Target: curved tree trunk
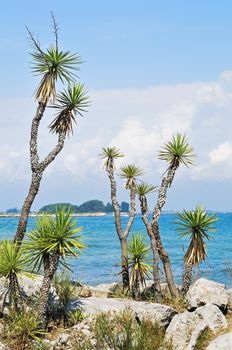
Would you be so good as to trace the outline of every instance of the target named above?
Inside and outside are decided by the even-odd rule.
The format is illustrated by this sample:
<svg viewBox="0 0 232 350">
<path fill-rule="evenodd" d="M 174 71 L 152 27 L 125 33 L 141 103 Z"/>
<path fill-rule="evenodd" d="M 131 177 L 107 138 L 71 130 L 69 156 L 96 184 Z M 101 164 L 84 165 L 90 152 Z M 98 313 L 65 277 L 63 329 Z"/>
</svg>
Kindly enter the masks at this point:
<svg viewBox="0 0 232 350">
<path fill-rule="evenodd" d="M 39 190 L 40 183 L 42 178 L 42 173 L 37 173 L 33 172 L 32 175 L 31 183 L 28 194 L 25 200 L 22 208 L 20 217 L 16 234 L 14 240 L 15 243 L 17 241 L 20 245 L 22 241 L 23 240 L 27 225 L 27 223 L 31 207 L 36 196 Z"/>
<path fill-rule="evenodd" d="M 162 180 L 161 185 L 159 189 L 158 197 L 156 205 L 154 209 L 151 224 L 152 230 L 155 237 L 158 250 L 160 258 L 163 264 L 166 279 L 171 295 L 175 297 L 179 297 L 179 292 L 176 286 L 172 272 L 170 260 L 168 254 L 164 248 L 163 245 L 160 234 L 159 225 L 159 221 L 161 210 L 166 202 L 167 192 L 168 189 L 171 185 L 175 176 L 175 172 L 179 165 L 172 165 L 168 170 L 166 176 Z"/>
<path fill-rule="evenodd" d="M 111 190 L 111 199 L 114 212 L 115 223 L 116 231 L 118 235 L 120 241 L 121 247 L 121 268 L 123 288 L 128 290 L 129 286 L 129 276 L 128 259 L 127 244 L 127 240 L 125 236 L 124 235 L 121 223 L 121 216 L 120 207 L 117 198 L 117 187 L 116 182 L 114 176 L 114 165 L 112 160 L 107 169 L 108 175 L 110 180 Z"/>
<path fill-rule="evenodd" d="M 183 278 L 182 285 L 182 293 L 185 294 L 186 294 L 189 289 L 190 286 L 192 281 L 192 268 L 193 266 L 194 265 L 185 263 L 184 268 Z"/>
<path fill-rule="evenodd" d="M 36 115 L 33 120 L 31 129 L 30 152 L 30 157 L 31 167 L 32 173 L 31 182 L 28 194 L 23 204 L 17 230 L 14 238 L 14 242 L 18 242 L 20 246 L 23 240 L 27 225 L 29 215 L 31 207 L 38 192 L 43 173 L 46 168 L 55 158 L 59 154 L 62 149 L 64 145 L 65 137 L 65 133 L 60 133 L 58 136 L 58 140 L 57 144 L 54 148 L 42 162 L 39 162 L 39 158 L 37 148 L 37 142 L 38 130 L 39 124 L 44 112 L 46 105 L 40 101 L 37 111 Z"/>
</svg>

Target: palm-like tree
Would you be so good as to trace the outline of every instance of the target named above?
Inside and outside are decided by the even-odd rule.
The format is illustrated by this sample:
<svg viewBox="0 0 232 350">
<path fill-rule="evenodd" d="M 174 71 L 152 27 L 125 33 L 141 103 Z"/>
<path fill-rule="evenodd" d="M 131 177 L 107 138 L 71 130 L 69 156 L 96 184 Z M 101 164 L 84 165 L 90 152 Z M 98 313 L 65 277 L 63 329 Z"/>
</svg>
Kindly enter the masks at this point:
<svg viewBox="0 0 232 350">
<path fill-rule="evenodd" d="M 140 231 L 137 236 L 133 234 L 131 239 L 128 244 L 129 267 L 130 269 L 130 288 L 132 289 L 133 297 L 137 299 L 140 295 L 140 285 L 144 286 L 146 284 L 146 280 L 150 275 L 151 269 L 149 256 L 150 248 L 145 242 L 145 238 Z"/>
<path fill-rule="evenodd" d="M 66 260 L 67 258 L 78 257 L 79 253 L 84 249 L 85 245 L 81 242 L 81 238 L 78 234 L 82 228 L 76 226 L 77 222 L 73 220 L 70 210 L 66 212 L 63 210 L 56 213 L 55 218 L 45 215 L 37 221 L 36 228 L 27 235 L 28 239 L 25 243 L 25 248 L 29 254 L 29 261 L 34 264 L 34 268 L 40 269 L 43 263 L 44 269 L 44 276 L 39 299 L 38 311 L 41 321 L 45 319 L 47 307 L 48 296 L 51 285 L 59 264 L 67 266 Z"/>
<path fill-rule="evenodd" d="M 193 148 L 189 144 L 185 135 L 178 133 L 172 137 L 172 140 L 165 144 L 162 148 L 159 154 L 159 159 L 166 161 L 168 163 L 168 167 L 166 171 L 163 176 L 162 181 L 158 193 L 158 198 L 155 206 L 153 212 L 151 224 L 154 236 L 155 236 L 157 246 L 160 258 L 163 263 L 166 278 L 170 291 L 173 296 L 178 297 L 179 293 L 176 287 L 171 268 L 170 260 L 168 254 L 165 250 L 161 239 L 159 227 L 159 220 L 162 209 L 166 201 L 167 193 L 168 188 L 170 187 L 173 181 L 176 171 L 181 164 L 188 166 L 193 164 L 193 159 L 195 156 L 193 152 Z"/>
<path fill-rule="evenodd" d="M 22 275 L 26 273 L 27 261 L 26 257 L 22 249 L 18 250 L 17 243 L 12 243 L 7 240 L 1 243 L 0 256 L 0 276 L 3 276 L 8 279 L 9 283 L 9 295 L 10 305 L 17 309 L 21 306 L 22 301 L 21 297 L 19 284 L 18 280 Z"/>
<path fill-rule="evenodd" d="M 197 205 L 194 211 L 188 211 L 184 210 L 177 214 L 177 219 L 176 224 L 181 237 L 190 237 L 190 243 L 184 257 L 185 269 L 183 277 L 183 287 L 182 291 L 185 293 L 187 292 L 191 283 L 192 275 L 192 269 L 194 265 L 197 266 L 207 257 L 205 245 L 205 240 L 209 240 L 211 238 L 210 233 L 216 232 L 215 224 L 220 218 L 216 218 L 216 214 L 209 215 L 203 206 Z"/>
<path fill-rule="evenodd" d="M 129 165 L 122 167 L 120 173 L 120 177 L 126 181 L 125 184 L 125 188 L 128 190 L 134 189 L 136 186 L 136 178 L 143 175 L 144 173 L 142 169 L 137 166 L 133 164 L 129 164 Z"/>
<path fill-rule="evenodd" d="M 86 112 L 86 109 L 89 105 L 89 100 L 86 94 L 85 89 L 83 84 L 78 83 L 68 87 L 68 89 L 61 93 L 56 96 L 57 103 L 52 106 L 58 110 L 56 117 L 50 125 L 50 130 L 58 134 L 63 132 L 68 135 L 73 132 L 73 123 L 76 123 L 76 119 L 77 115 L 83 116 L 83 112 Z"/>
<path fill-rule="evenodd" d="M 153 255 L 153 270 L 154 288 L 155 300 L 158 302 L 162 301 L 161 300 L 161 287 L 160 283 L 159 264 L 159 256 L 157 247 L 156 240 L 153 234 L 151 225 L 148 218 L 148 210 L 147 195 L 155 192 L 157 187 L 143 182 L 136 185 L 136 192 L 139 198 L 140 205 L 142 217 L 142 219 L 145 225 L 147 232 L 148 235 L 150 239 L 151 247 Z"/>
<path fill-rule="evenodd" d="M 57 25 L 52 15 L 55 38 L 55 43 L 48 50 L 43 50 L 33 34 L 28 30 L 29 35 L 32 43 L 33 49 L 31 56 L 33 61 L 32 70 L 35 75 L 42 76 L 35 93 L 35 98 L 38 103 L 37 111 L 32 121 L 31 129 L 30 148 L 30 161 L 32 173 L 31 182 L 28 194 L 23 204 L 20 219 L 15 237 L 15 241 L 21 244 L 25 234 L 29 214 L 32 204 L 38 192 L 43 173 L 47 167 L 63 149 L 66 136 L 73 130 L 73 124 L 76 120 L 76 117 L 84 112 L 89 103 L 83 84 L 73 82 L 76 77 L 75 71 L 79 70 L 79 66 L 81 62 L 81 58 L 76 54 L 72 54 L 68 51 L 63 51 L 58 48 L 58 40 Z M 57 144 L 42 161 L 40 161 L 37 147 L 39 126 L 42 118 L 47 107 L 54 107 L 58 110 L 58 114 L 50 125 L 50 131 L 56 133 L 58 137 Z M 56 90 L 56 85 L 58 81 L 68 84 L 68 88 L 64 92 L 57 95 Z M 54 105 L 47 105 L 56 102 Z"/>
<path fill-rule="evenodd" d="M 100 155 L 101 158 L 105 160 L 104 167 L 108 174 L 110 180 L 111 190 L 111 198 L 112 206 L 114 211 L 115 223 L 116 230 L 120 241 L 121 249 L 121 261 L 123 288 L 129 288 L 129 275 L 128 262 L 127 239 L 135 216 L 136 210 L 135 200 L 136 184 L 136 178 L 143 173 L 141 169 L 133 164 L 128 165 L 121 168 L 120 175 L 122 178 L 126 180 L 126 187 L 130 193 L 130 216 L 126 226 L 124 230 L 123 230 L 121 222 L 121 213 L 120 208 L 117 197 L 117 186 L 114 173 L 116 168 L 115 165 L 115 160 L 119 158 L 123 157 L 123 155 L 118 148 L 114 147 L 107 147 L 102 149 L 102 153 Z"/>
</svg>

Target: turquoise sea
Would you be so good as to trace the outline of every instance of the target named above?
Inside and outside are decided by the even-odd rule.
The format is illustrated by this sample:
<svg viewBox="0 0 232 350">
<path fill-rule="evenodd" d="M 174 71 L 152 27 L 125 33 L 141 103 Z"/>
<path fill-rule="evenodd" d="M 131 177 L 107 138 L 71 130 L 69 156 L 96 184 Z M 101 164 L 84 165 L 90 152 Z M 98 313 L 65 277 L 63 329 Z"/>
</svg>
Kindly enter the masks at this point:
<svg viewBox="0 0 232 350">
<path fill-rule="evenodd" d="M 120 269 L 119 265 L 120 261 L 120 251 L 118 238 L 114 228 L 114 216 L 107 215 L 103 217 L 78 217 L 78 225 L 83 227 L 82 233 L 84 242 L 88 246 L 78 259 L 70 261 L 73 272 L 73 278 L 77 279 L 81 282 L 94 285 L 107 282 L 112 282 L 119 279 L 118 273 Z M 220 219 L 217 225 L 218 231 L 213 234 L 213 239 L 207 242 L 207 248 L 208 256 L 206 260 L 195 273 L 195 277 L 202 276 L 225 284 L 232 288 L 232 213 L 217 214 Z M 175 214 L 162 214 L 160 222 L 161 233 L 166 250 L 169 252 L 173 269 L 177 282 L 179 282 L 182 274 L 182 259 L 187 246 L 187 241 L 179 238 L 174 224 L 175 218 Z M 17 228 L 18 218 L 0 218 L 0 239 L 8 239 L 12 238 Z M 146 233 L 141 217 L 137 215 L 133 225 L 132 232 L 142 231 L 145 235 Z M 34 227 L 34 218 L 29 218 L 28 230 Z M 125 226 L 128 219 L 127 217 L 122 217 L 122 221 Z"/>
</svg>

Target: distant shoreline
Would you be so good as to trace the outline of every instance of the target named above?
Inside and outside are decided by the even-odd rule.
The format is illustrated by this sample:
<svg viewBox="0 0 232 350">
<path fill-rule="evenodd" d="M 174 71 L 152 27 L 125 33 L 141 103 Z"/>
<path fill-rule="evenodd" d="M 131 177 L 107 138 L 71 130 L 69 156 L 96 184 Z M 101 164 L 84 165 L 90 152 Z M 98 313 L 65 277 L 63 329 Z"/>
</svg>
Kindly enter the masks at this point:
<svg viewBox="0 0 232 350">
<path fill-rule="evenodd" d="M 92 213 L 73 213 L 72 216 L 75 217 L 102 217 L 107 215 L 106 213 L 102 212 L 96 212 Z M 21 214 L 19 213 L 0 213 L 0 218 L 19 218 Z M 42 213 L 33 213 L 29 214 L 29 217 L 40 217 L 44 214 Z M 50 216 L 55 216 L 55 214 L 47 213 L 46 214 Z"/>
</svg>

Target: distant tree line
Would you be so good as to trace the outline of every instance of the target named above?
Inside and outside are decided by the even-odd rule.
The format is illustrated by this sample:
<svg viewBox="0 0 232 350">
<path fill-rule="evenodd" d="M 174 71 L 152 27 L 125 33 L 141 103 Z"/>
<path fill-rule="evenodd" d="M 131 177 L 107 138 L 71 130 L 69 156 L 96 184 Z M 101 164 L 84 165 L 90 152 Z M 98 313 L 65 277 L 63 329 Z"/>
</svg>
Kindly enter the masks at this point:
<svg viewBox="0 0 232 350">
<path fill-rule="evenodd" d="M 91 200 L 86 202 L 85 202 L 79 206 L 68 203 L 61 203 L 49 204 L 45 206 L 42 207 L 39 211 L 40 213 L 44 212 L 45 213 L 54 213 L 58 210 L 66 210 L 70 208 L 71 212 L 77 213 L 81 213 L 90 212 L 90 213 L 97 212 L 104 212 L 106 213 L 113 212 L 113 209 L 112 204 L 108 203 L 105 206 L 102 201 L 98 200 Z M 128 212 L 129 210 L 129 204 L 126 202 L 122 202 L 120 207 L 122 212 Z"/>
</svg>

